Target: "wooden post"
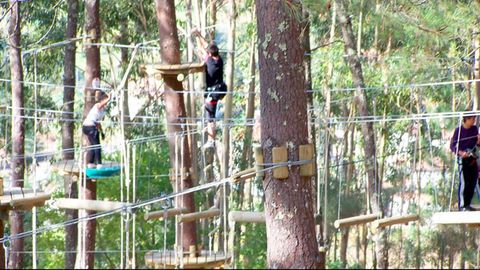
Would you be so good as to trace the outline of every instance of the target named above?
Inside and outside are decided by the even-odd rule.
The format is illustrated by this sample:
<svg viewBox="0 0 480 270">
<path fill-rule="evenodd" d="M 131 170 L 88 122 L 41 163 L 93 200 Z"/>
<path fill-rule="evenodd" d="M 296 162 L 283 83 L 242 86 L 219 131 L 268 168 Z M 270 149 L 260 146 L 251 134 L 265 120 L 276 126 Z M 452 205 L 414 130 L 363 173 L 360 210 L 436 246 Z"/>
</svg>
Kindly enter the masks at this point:
<svg viewBox="0 0 480 270">
<path fill-rule="evenodd" d="M 233 223 L 265 223 L 265 213 L 263 212 L 255 212 L 235 211 L 231 211 L 229 214 L 229 221 Z"/>
<path fill-rule="evenodd" d="M 190 245 L 189 248 L 189 257 L 192 258 L 196 258 L 196 246 L 194 245 Z"/>
<path fill-rule="evenodd" d="M 305 145 L 300 145 L 299 150 L 299 160 L 302 161 L 314 161 L 314 145 L 312 144 L 309 144 Z M 315 163 L 311 163 L 305 164 L 300 166 L 300 176 L 306 177 L 310 177 L 315 175 Z"/>
<path fill-rule="evenodd" d="M 288 151 L 286 147 L 275 147 L 273 148 L 272 149 L 272 161 L 274 164 L 277 163 L 283 163 L 288 161 Z M 289 175 L 289 171 L 287 166 L 281 166 L 283 167 L 278 167 L 274 169 L 273 170 L 273 178 L 278 179 L 287 179 Z"/>
<path fill-rule="evenodd" d="M 90 211 L 94 211 L 103 212 L 115 210 L 123 207 L 127 205 L 126 203 L 110 201 L 90 200 L 73 199 L 65 198 L 56 199 L 54 203 L 58 208 L 67 209 L 84 209 Z"/>
<path fill-rule="evenodd" d="M 200 219 L 209 218 L 213 217 L 218 216 L 222 213 L 221 212 L 218 208 L 213 208 L 205 211 L 190 213 L 191 214 L 180 215 L 178 219 L 179 223 L 185 223 L 195 221 Z"/>
<path fill-rule="evenodd" d="M 186 213 L 189 211 L 185 208 L 172 208 L 170 209 L 169 209 L 157 211 L 145 213 L 145 217 L 144 215 L 145 220 L 157 219 L 162 220 L 166 217 L 167 218 L 175 216 Z"/>
<path fill-rule="evenodd" d="M 381 218 L 381 213 L 373 213 L 375 214 L 370 214 L 357 216 L 341 219 L 335 221 L 333 226 L 337 229 L 351 226 L 356 225 L 368 223 L 380 218 Z"/>
<path fill-rule="evenodd" d="M 407 224 L 410 222 L 419 220 L 419 215 L 417 214 L 409 214 L 411 215 L 393 217 L 380 219 L 374 221 L 371 225 L 371 230 L 374 234 L 378 232 L 380 228 L 382 228 L 398 224 Z"/>
</svg>

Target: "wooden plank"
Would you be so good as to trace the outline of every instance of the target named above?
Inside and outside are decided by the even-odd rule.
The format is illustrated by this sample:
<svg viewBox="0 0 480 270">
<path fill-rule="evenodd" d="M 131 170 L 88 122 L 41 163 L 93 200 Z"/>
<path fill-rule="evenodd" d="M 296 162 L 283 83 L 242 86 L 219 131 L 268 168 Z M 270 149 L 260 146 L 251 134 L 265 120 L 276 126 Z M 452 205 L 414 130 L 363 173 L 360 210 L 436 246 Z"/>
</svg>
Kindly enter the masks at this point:
<svg viewBox="0 0 480 270">
<path fill-rule="evenodd" d="M 10 205 L 13 209 L 17 209 L 21 208 L 26 209 L 30 209 L 34 207 L 35 206 L 39 206 L 44 205 L 45 201 L 49 200 L 51 196 L 50 194 L 45 193 L 41 193 L 36 195 L 20 198 L 14 198 L 14 199 L 10 201 Z"/>
<path fill-rule="evenodd" d="M 167 218 L 172 217 L 178 215 L 187 213 L 189 211 L 185 208 L 173 208 L 169 209 L 157 211 L 145 213 L 145 217 L 144 215 L 145 220 L 157 219 L 162 220 L 166 217 Z"/>
<path fill-rule="evenodd" d="M 230 177 L 232 182 L 235 183 L 251 178 L 255 176 L 256 168 L 250 168 L 236 173 L 234 174 Z"/>
<path fill-rule="evenodd" d="M 183 258 L 184 269 L 211 269 L 224 268 L 225 262 L 229 263 L 231 259 L 231 254 L 224 255 L 226 254 L 219 252 L 209 252 L 202 249 L 197 257 L 190 258 L 189 252 L 184 252 L 185 255 L 189 255 Z M 163 251 L 148 251 L 144 257 L 146 266 L 151 267 L 157 269 L 163 269 L 165 265 L 165 269 L 173 269 L 178 268 L 181 262 L 175 263 L 175 251 L 167 250 L 164 255 Z"/>
<path fill-rule="evenodd" d="M 55 199 L 54 204 L 57 207 L 63 209 L 81 209 L 93 211 L 102 212 L 110 211 L 118 209 L 128 205 L 127 203 L 118 202 L 114 201 L 89 200 L 74 199 L 68 198 L 61 198 L 59 199 Z"/>
<path fill-rule="evenodd" d="M 288 151 L 286 147 L 275 147 L 273 148 L 272 149 L 272 163 L 283 163 L 288 161 Z M 287 166 L 281 166 L 283 167 L 278 167 L 274 169 L 273 170 L 273 178 L 278 179 L 285 179 L 289 177 L 289 171 Z"/>
<path fill-rule="evenodd" d="M 205 71 L 205 63 L 203 62 L 197 63 L 199 62 L 193 62 L 191 63 L 187 63 L 171 65 L 163 64 L 149 64 L 141 65 L 140 70 L 150 75 L 175 75 L 183 73 L 184 74 L 200 73 Z"/>
<path fill-rule="evenodd" d="M 181 215 L 179 216 L 178 220 L 180 223 L 185 222 L 190 222 L 195 221 L 200 219 L 209 218 L 213 217 L 218 216 L 222 213 L 221 212 L 220 210 L 216 208 L 213 208 L 205 211 L 197 212 Z"/>
<path fill-rule="evenodd" d="M 463 224 L 476 225 L 480 225 L 480 211 L 471 211 L 469 212 L 438 212 L 433 214 L 431 219 L 434 224 L 445 225 L 456 225 Z"/>
<path fill-rule="evenodd" d="M 306 145 L 300 145 L 299 148 L 299 161 L 314 161 L 314 145 L 312 144 L 308 144 Z M 315 163 L 311 163 L 305 164 L 300 166 L 300 176 L 307 177 L 309 177 L 314 176 L 315 172 Z"/>
<path fill-rule="evenodd" d="M 379 228 L 383 228 L 394 225 L 401 224 L 406 224 L 406 225 L 410 222 L 419 220 L 419 215 L 415 214 L 411 214 L 409 215 L 392 217 L 380 219 L 376 220 L 372 222 L 371 227 L 372 233 L 376 233 L 377 232 Z"/>
<path fill-rule="evenodd" d="M 229 220 L 229 221 L 239 223 L 265 223 L 265 213 L 263 212 L 256 212 L 236 211 L 230 211 L 228 216 Z"/>
<path fill-rule="evenodd" d="M 341 228 L 352 226 L 356 225 L 369 223 L 377 219 L 381 218 L 381 213 L 373 213 L 375 214 L 370 214 L 357 216 L 341 219 L 335 221 L 334 223 L 334 227 L 338 229 Z"/>
</svg>

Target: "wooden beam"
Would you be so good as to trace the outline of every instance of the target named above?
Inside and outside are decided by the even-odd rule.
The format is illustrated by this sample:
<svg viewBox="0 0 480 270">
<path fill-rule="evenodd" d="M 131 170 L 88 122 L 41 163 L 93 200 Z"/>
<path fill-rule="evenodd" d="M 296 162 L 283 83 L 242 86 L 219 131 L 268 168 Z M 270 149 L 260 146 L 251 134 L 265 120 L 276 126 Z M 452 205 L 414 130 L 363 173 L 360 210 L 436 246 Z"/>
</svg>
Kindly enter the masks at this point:
<svg viewBox="0 0 480 270">
<path fill-rule="evenodd" d="M 234 174 L 230 177 L 232 182 L 235 183 L 237 183 L 241 181 L 255 177 L 256 168 L 250 168 L 236 173 Z"/>
<path fill-rule="evenodd" d="M 230 211 L 229 214 L 229 221 L 239 223 L 265 223 L 265 216 L 264 212 L 255 212 L 235 211 Z"/>
<path fill-rule="evenodd" d="M 93 211 L 102 212 L 111 211 L 129 205 L 126 203 L 111 201 L 89 200 L 74 199 L 66 198 L 61 198 L 59 199 L 55 199 L 54 204 L 57 207 L 63 209 L 81 209 Z"/>
<path fill-rule="evenodd" d="M 277 163 L 283 163 L 288 161 L 288 151 L 286 147 L 275 147 L 273 148 L 272 149 L 272 163 L 276 164 Z M 273 169 L 273 178 L 281 180 L 283 179 L 287 179 L 289 176 L 289 170 L 287 166 L 281 166 L 283 167 L 278 167 Z"/>
<path fill-rule="evenodd" d="M 341 219 L 335 221 L 334 223 L 334 227 L 338 229 L 341 228 L 352 226 L 356 225 L 369 223 L 377 219 L 381 218 L 381 213 L 373 213 L 375 214 L 370 214 L 357 216 Z"/>
<path fill-rule="evenodd" d="M 10 201 L 10 205 L 13 209 L 17 209 L 26 210 L 33 208 L 35 206 L 43 206 L 45 203 L 45 201 L 49 200 L 51 196 L 50 194 L 42 193 L 37 195 L 21 198 L 15 198 Z"/>
<path fill-rule="evenodd" d="M 161 211 L 147 212 L 144 216 L 145 220 L 157 219 L 162 220 L 166 217 L 167 218 L 172 217 L 178 215 L 187 213 L 189 211 L 185 208 L 170 208 L 172 209 L 160 210 Z"/>
<path fill-rule="evenodd" d="M 478 211 L 473 212 L 438 212 L 433 214 L 432 217 L 432 221 L 434 224 L 445 225 L 456 225 L 463 224 L 476 225 L 480 225 L 480 211 Z"/>
<path fill-rule="evenodd" d="M 371 229 L 372 233 L 376 233 L 380 227 L 381 228 L 399 224 L 403 224 L 407 225 L 410 222 L 419 220 L 419 215 L 415 214 L 411 214 L 409 215 L 392 217 L 380 219 L 373 221 L 371 225 Z"/>
<path fill-rule="evenodd" d="M 209 218 L 217 216 L 219 216 L 221 212 L 218 208 L 213 208 L 205 211 L 190 213 L 188 214 L 180 215 L 178 221 L 181 223 L 190 222 L 195 221 L 200 219 Z"/>
</svg>

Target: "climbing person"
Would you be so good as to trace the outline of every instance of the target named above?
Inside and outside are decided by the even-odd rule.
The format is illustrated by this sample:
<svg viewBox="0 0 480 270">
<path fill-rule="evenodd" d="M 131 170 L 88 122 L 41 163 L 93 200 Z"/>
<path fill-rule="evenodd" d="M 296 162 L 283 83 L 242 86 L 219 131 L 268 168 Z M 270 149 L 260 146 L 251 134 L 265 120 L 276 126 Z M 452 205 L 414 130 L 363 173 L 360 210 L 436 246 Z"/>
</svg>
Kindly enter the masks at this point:
<svg viewBox="0 0 480 270">
<path fill-rule="evenodd" d="M 95 168 L 100 169 L 102 165 L 100 142 L 100 135 L 102 135 L 102 139 L 104 139 L 104 134 L 102 128 L 102 126 L 100 122 L 105 114 L 105 110 L 111 97 L 108 93 L 101 92 L 100 97 L 98 102 L 93 105 L 83 122 L 82 130 L 84 135 L 87 136 L 88 141 L 91 148 L 87 151 L 86 160 L 88 168 Z M 95 78 L 92 83 L 92 88 L 99 88 L 100 84 L 98 78 Z"/>
<path fill-rule="evenodd" d="M 223 73 L 224 63 L 222 58 L 219 54 L 219 48 L 215 43 L 208 44 L 204 37 L 200 33 L 198 29 L 194 29 L 191 34 L 196 38 L 198 50 L 197 55 L 206 62 L 206 89 L 204 94 L 205 102 L 205 111 L 208 120 L 207 129 L 208 138 L 206 144 L 203 146 L 206 148 L 211 147 L 215 147 L 216 127 L 215 119 L 218 103 L 225 96 L 227 89 L 223 79 Z"/>
<path fill-rule="evenodd" d="M 459 174 L 458 198 L 459 200 L 458 205 L 460 211 L 475 211 L 477 210 L 470 205 L 472 200 L 479 175 L 477 161 L 479 152 L 476 150 L 476 146 L 480 144 L 480 137 L 478 132 L 478 128 L 475 124 L 476 116 L 471 115 L 467 116 L 463 116 L 462 125 L 456 128 L 450 142 L 450 150 L 456 154 L 457 158 Z"/>
</svg>

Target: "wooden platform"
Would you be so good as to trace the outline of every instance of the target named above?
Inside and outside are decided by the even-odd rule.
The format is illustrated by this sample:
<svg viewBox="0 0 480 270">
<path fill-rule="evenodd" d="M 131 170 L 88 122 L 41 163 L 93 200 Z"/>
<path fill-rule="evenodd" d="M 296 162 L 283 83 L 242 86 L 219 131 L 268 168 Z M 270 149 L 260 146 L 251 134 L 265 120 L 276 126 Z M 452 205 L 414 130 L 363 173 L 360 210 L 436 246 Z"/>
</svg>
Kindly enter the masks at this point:
<svg viewBox="0 0 480 270">
<path fill-rule="evenodd" d="M 46 201 L 50 199 L 50 194 L 37 190 L 36 195 L 32 189 L 26 189 L 14 188 L 4 190 L 4 194 L 0 198 L 0 211 L 19 210 L 29 210 L 35 207 L 43 206 Z"/>
<path fill-rule="evenodd" d="M 460 225 L 464 224 L 471 225 L 480 225 L 480 211 L 475 211 L 471 212 L 438 212 L 433 214 L 432 217 L 432 221 L 434 224 L 443 225 Z"/>
<path fill-rule="evenodd" d="M 220 268 L 224 268 L 225 262 L 229 263 L 231 256 L 229 255 L 227 256 L 223 253 L 216 253 L 212 252 L 210 255 L 208 251 L 201 251 L 199 256 L 193 258 L 189 256 L 188 252 L 184 252 L 183 265 L 183 269 L 205 269 Z M 165 255 L 162 251 L 150 251 L 145 254 L 145 262 L 146 266 L 156 269 L 172 269 L 180 267 L 180 262 L 175 263 L 175 255 L 173 251 L 167 250 Z"/>
<path fill-rule="evenodd" d="M 63 161 L 59 161 L 52 164 L 53 170 L 57 172 L 62 175 L 74 175 L 78 176 L 80 168 L 79 169 L 79 164 L 77 160 L 61 160 Z M 104 161 L 102 164 L 104 168 L 112 168 L 120 166 L 120 164 L 116 162 L 112 161 Z"/>
<path fill-rule="evenodd" d="M 172 65 L 160 64 L 146 64 L 141 66 L 140 69 L 141 71 L 153 76 L 157 79 L 162 79 L 162 75 L 168 75 L 189 74 L 201 72 L 204 72 L 205 68 L 205 63 L 203 62 L 200 63 L 196 62 L 191 62 L 193 63 L 188 63 Z"/>
</svg>

